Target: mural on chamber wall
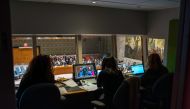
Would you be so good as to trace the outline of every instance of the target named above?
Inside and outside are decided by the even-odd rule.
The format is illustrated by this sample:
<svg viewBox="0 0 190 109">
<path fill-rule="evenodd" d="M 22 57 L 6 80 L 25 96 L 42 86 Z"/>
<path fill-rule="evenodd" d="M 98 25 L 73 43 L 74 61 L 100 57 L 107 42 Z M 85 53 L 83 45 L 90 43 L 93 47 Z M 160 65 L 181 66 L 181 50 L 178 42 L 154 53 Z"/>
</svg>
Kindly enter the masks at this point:
<svg viewBox="0 0 190 109">
<path fill-rule="evenodd" d="M 164 58 L 164 53 L 165 43 L 165 39 L 160 39 L 152 38 L 148 38 L 148 54 L 150 55 L 152 53 L 158 53 L 163 61 Z"/>
<path fill-rule="evenodd" d="M 139 64 L 142 63 L 142 51 L 141 40 L 141 36 L 133 35 L 118 35 L 116 39 L 117 41 L 117 54 L 119 62 L 120 63 L 125 63 L 127 67 L 128 66 L 135 64 Z"/>
</svg>

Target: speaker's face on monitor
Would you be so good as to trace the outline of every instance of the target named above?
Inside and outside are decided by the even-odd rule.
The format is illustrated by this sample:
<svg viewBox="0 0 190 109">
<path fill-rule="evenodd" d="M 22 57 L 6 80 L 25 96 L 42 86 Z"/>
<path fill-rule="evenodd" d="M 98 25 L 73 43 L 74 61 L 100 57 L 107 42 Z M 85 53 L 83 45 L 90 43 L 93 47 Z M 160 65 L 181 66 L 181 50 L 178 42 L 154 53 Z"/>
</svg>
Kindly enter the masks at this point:
<svg viewBox="0 0 190 109">
<path fill-rule="evenodd" d="M 74 68 L 74 75 L 72 75 L 76 77 L 73 79 L 80 79 L 91 78 L 96 77 L 96 70 L 93 64 L 82 64 L 80 65 L 75 65 Z"/>
</svg>

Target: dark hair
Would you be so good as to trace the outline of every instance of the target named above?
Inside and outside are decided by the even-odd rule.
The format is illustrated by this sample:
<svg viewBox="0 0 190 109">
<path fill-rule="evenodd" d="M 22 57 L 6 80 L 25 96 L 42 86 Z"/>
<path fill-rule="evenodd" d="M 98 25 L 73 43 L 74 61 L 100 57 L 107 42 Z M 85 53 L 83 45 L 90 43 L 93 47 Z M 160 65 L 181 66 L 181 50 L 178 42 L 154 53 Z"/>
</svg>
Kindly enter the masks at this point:
<svg viewBox="0 0 190 109">
<path fill-rule="evenodd" d="M 117 70 L 117 62 L 115 58 L 113 57 L 106 57 L 103 59 L 102 66 L 102 70 L 106 69 L 104 68 L 109 68 L 113 70 Z"/>
<path fill-rule="evenodd" d="M 162 62 L 160 56 L 156 53 L 152 53 L 154 54 L 150 54 L 148 57 L 148 64 L 150 69 L 156 69 L 160 67 L 161 65 L 162 67 Z"/>
<path fill-rule="evenodd" d="M 27 69 L 26 73 L 23 78 L 23 80 L 25 79 L 29 79 L 29 78 L 33 80 L 39 80 L 49 82 L 54 82 L 54 76 L 52 72 L 53 72 L 53 68 L 52 66 L 50 57 L 47 55 L 39 55 L 35 57 L 34 57 L 30 63 Z"/>
</svg>

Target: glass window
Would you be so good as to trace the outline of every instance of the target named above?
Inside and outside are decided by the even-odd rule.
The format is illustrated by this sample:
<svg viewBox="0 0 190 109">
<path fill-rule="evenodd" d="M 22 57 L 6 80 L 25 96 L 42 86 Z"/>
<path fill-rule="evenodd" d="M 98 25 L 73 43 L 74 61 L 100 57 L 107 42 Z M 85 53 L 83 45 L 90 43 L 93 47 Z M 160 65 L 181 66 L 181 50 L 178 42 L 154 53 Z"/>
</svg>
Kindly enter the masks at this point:
<svg viewBox="0 0 190 109">
<path fill-rule="evenodd" d="M 76 64 L 76 53 L 75 36 L 59 35 L 41 35 L 37 37 L 37 45 L 40 49 L 41 54 L 49 55 L 52 60 L 52 64 L 54 68 L 54 72 L 52 72 L 56 75 L 70 73 L 70 74 L 74 72 L 73 71 L 72 65 L 75 64 Z"/>
<path fill-rule="evenodd" d="M 165 43 L 165 39 L 152 38 L 148 38 L 148 55 L 150 55 L 152 53 L 158 53 L 163 61 L 164 58 L 164 53 Z"/>
<path fill-rule="evenodd" d="M 42 37 L 37 37 L 37 46 L 39 46 L 41 54 L 50 55 L 50 57 L 51 57 L 53 61 L 53 65 L 56 66 L 72 65 L 76 63 L 76 54 L 75 41 L 75 37 L 73 36 L 43 36 L 44 37 L 40 36 Z"/>
<path fill-rule="evenodd" d="M 125 66 L 129 66 L 134 64 L 138 64 L 142 63 L 142 49 L 141 36 L 137 35 L 117 35 L 116 39 L 117 43 L 117 56 L 120 64 L 123 64 Z"/>
<path fill-rule="evenodd" d="M 27 67 L 29 63 L 32 59 L 33 58 L 32 37 L 30 37 L 24 36 L 26 37 L 13 36 L 12 38 L 13 54 L 14 69 L 14 73 L 15 83 L 17 83 L 26 71 Z"/>
<path fill-rule="evenodd" d="M 94 63 L 97 65 L 95 66 L 100 66 L 102 61 L 102 59 L 103 57 L 112 55 L 112 37 L 110 36 L 92 35 L 94 36 L 83 35 L 82 38 L 82 51 L 83 63 Z"/>
</svg>

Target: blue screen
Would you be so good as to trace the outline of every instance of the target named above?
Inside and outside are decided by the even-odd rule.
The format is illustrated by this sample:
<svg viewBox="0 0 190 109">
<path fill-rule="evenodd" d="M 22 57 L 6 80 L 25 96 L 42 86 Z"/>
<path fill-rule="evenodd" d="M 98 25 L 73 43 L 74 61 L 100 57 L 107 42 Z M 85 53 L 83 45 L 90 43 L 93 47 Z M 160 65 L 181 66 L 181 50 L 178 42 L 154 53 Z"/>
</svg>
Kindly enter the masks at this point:
<svg viewBox="0 0 190 109">
<path fill-rule="evenodd" d="M 140 65 L 132 65 L 131 68 L 133 74 L 139 74 L 144 73 L 144 68 L 142 64 L 138 64 Z"/>
<path fill-rule="evenodd" d="M 24 75 L 27 69 L 28 65 L 14 65 L 14 76 L 17 77 Z"/>
</svg>

